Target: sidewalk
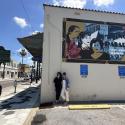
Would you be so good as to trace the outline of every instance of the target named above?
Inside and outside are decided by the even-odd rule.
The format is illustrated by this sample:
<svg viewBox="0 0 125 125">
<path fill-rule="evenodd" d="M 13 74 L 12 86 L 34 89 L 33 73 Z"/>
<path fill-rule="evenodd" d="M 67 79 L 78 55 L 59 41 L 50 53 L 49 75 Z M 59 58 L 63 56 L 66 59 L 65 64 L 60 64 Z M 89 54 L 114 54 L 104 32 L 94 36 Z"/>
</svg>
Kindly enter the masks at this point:
<svg viewBox="0 0 125 125">
<path fill-rule="evenodd" d="M 11 80 L 15 80 L 15 78 L 3 78 L 5 79 L 0 78 L 0 81 L 4 81 Z"/>
<path fill-rule="evenodd" d="M 77 110 L 69 110 L 68 107 L 57 106 L 52 108 L 53 107 L 44 108 L 40 108 L 38 112 L 37 110 L 36 116 L 34 117 L 31 125 L 125 125 L 125 109 L 120 108 L 114 105 L 112 108 L 108 109 L 95 109 Z"/>
<path fill-rule="evenodd" d="M 17 87 L 17 93 L 14 93 L 14 87 L 9 87 L 3 90 L 2 94 L 0 98 L 0 125 L 26 125 L 30 124 L 28 122 L 32 120 L 33 114 L 34 116 L 36 111 L 38 108 L 39 103 L 39 99 L 40 87 L 39 86 L 41 82 L 40 80 L 38 83 L 32 83 L 31 87 L 30 85 L 31 84 L 27 82 L 23 84 L 19 84 Z"/>
</svg>

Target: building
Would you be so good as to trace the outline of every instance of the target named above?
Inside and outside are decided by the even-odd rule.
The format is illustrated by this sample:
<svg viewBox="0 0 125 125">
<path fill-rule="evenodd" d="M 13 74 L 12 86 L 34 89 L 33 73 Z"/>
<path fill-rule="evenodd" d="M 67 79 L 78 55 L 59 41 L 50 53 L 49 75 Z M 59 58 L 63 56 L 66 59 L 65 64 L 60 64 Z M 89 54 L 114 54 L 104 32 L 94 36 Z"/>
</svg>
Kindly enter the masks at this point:
<svg viewBox="0 0 125 125">
<path fill-rule="evenodd" d="M 32 58 L 32 59 L 34 63 L 35 64 L 30 67 L 33 67 L 29 70 L 31 70 L 31 74 L 36 80 L 37 78 L 36 83 L 41 77 L 41 71 L 42 63 L 41 65 L 42 61 L 42 50 L 43 46 L 42 48 L 43 42 L 43 33 L 38 32 L 38 33 L 33 35 L 21 38 L 17 38 L 20 43 L 26 48 L 33 57 Z M 22 70 L 26 69 L 24 65 L 21 66 L 23 66 L 21 70 Z M 27 70 L 29 69 L 28 67 Z"/>
<path fill-rule="evenodd" d="M 118 46 L 114 45 L 114 42 L 121 42 L 125 43 L 124 35 L 125 31 L 125 14 L 112 12 L 108 12 L 92 10 L 71 8 L 58 6 L 48 5 L 44 5 L 44 30 L 43 53 L 42 75 L 41 94 L 41 103 L 51 102 L 55 100 L 55 90 L 53 80 L 56 75 L 58 71 L 64 72 L 65 70 L 70 81 L 70 101 L 95 101 L 118 100 L 125 100 L 125 49 L 122 44 Z M 102 39 L 101 37 L 98 37 L 100 32 L 106 36 L 106 39 Z M 119 33 L 116 39 L 112 33 Z M 94 32 L 96 33 L 92 34 L 91 28 Z M 99 47 L 94 43 L 98 43 Z M 108 50 L 104 48 L 108 46 Z M 120 51 L 122 47 L 122 52 Z M 73 47 L 69 46 L 72 45 Z M 101 31 L 98 30 L 101 29 Z M 113 40 L 113 42 L 110 41 Z"/>
<path fill-rule="evenodd" d="M 2 64 L 1 63 L 0 72 L 0 79 L 2 79 L 3 77 L 2 78 L 3 72 L 4 70 L 4 79 L 5 78 L 11 79 L 18 78 L 18 62 L 17 62 L 13 60 L 12 59 L 10 63 L 8 63 L 10 62 L 6 63 L 5 67 L 5 71 L 4 69 L 4 65 Z"/>
<path fill-rule="evenodd" d="M 27 64 L 19 64 L 18 67 L 18 77 L 29 77 L 31 73 L 31 67 Z"/>
</svg>

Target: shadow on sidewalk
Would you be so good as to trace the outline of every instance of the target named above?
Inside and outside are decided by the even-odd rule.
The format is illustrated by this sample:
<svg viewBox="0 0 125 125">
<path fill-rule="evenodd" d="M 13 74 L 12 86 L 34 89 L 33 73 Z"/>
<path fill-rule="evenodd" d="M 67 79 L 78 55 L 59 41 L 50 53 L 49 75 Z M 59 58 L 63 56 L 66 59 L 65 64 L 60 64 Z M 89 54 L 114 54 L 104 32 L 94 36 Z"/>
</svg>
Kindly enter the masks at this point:
<svg viewBox="0 0 125 125">
<path fill-rule="evenodd" d="M 40 85 L 37 87 L 30 87 L 27 89 L 19 93 L 18 93 L 12 97 L 5 100 L 0 103 L 0 110 L 6 109 L 8 110 L 12 109 L 10 110 L 15 109 L 23 109 L 35 107 L 37 107 L 39 106 L 34 104 L 38 101 L 39 101 L 40 95 L 39 97 L 40 93 Z"/>
</svg>

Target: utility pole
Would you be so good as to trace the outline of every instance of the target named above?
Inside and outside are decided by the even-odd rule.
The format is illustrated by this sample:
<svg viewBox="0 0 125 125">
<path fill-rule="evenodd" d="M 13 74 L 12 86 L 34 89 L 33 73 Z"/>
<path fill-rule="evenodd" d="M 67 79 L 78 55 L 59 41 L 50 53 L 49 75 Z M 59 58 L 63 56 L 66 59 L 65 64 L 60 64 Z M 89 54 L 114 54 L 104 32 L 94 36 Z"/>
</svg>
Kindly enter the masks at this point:
<svg viewBox="0 0 125 125">
<path fill-rule="evenodd" d="M 5 76 L 5 67 L 6 63 L 3 63 L 4 67 L 3 68 L 3 72 L 2 77 L 4 80 Z"/>
</svg>

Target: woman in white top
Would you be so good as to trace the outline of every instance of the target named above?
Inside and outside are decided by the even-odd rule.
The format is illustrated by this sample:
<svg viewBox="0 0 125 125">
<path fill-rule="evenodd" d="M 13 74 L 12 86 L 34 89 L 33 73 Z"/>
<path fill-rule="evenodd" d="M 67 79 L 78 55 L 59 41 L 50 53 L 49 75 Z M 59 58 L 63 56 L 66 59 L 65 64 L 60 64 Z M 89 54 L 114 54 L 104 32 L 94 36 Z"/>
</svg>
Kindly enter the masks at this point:
<svg viewBox="0 0 125 125">
<path fill-rule="evenodd" d="M 67 77 L 65 71 L 63 74 L 62 87 L 61 96 L 64 101 L 69 102 L 69 81 Z"/>
</svg>

